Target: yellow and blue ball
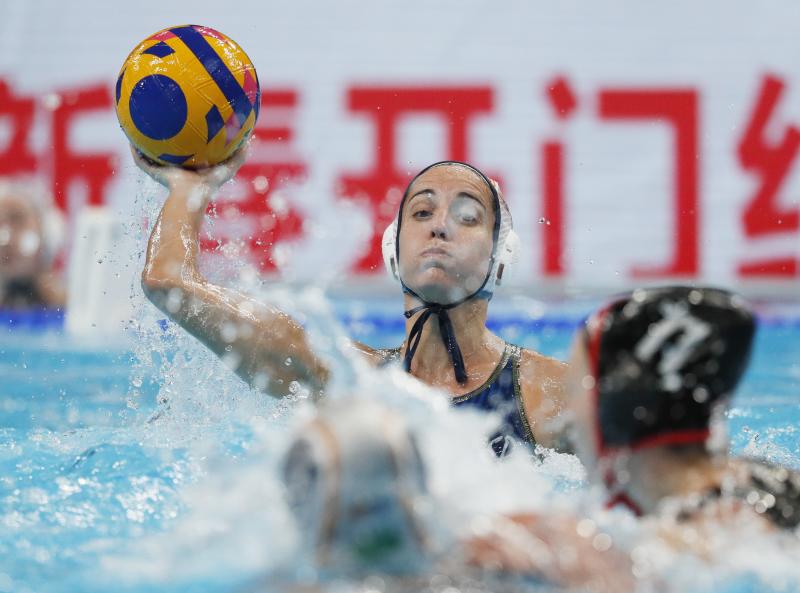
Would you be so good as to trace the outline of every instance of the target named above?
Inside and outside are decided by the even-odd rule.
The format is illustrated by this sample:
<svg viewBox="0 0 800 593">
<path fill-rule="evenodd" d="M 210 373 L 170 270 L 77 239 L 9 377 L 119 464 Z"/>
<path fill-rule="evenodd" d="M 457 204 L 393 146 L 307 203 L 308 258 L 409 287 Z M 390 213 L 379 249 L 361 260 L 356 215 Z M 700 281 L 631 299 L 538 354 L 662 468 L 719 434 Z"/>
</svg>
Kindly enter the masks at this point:
<svg viewBox="0 0 800 593">
<path fill-rule="evenodd" d="M 260 89 L 255 69 L 245 52 L 228 37 L 208 27 L 185 25 L 162 30 L 142 41 L 125 60 L 116 83 L 116 111 L 121 126 L 130 141 L 145 155 L 158 163 L 193 168 L 212 166 L 227 159 L 245 142 L 252 132 L 259 113 Z"/>
</svg>

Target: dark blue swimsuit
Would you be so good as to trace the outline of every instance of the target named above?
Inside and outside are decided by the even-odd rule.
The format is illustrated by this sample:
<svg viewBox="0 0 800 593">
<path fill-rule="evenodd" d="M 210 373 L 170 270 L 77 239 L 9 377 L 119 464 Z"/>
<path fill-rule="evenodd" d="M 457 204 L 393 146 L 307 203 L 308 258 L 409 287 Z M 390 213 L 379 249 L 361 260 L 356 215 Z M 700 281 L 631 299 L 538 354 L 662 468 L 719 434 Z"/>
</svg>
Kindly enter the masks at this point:
<svg viewBox="0 0 800 593">
<path fill-rule="evenodd" d="M 513 440 L 528 443 L 532 446 L 536 443 L 524 410 L 520 386 L 519 367 L 522 348 L 507 343 L 498 365 L 483 385 L 468 393 L 452 398 L 454 406 L 468 406 L 500 414 L 500 423 L 490 440 L 491 447 L 499 457 L 506 455 L 511 449 Z M 385 361 L 389 361 L 399 359 L 400 349 L 383 350 Z"/>
</svg>

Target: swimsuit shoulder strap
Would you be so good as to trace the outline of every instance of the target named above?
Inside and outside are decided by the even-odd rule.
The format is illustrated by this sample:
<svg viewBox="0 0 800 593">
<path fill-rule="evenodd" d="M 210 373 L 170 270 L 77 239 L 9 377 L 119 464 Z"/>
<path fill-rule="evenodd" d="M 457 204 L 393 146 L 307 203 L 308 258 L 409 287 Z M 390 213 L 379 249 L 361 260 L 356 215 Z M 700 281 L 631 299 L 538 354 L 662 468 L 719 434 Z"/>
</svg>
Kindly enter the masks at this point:
<svg viewBox="0 0 800 593">
<path fill-rule="evenodd" d="M 533 434 L 530 422 L 525 410 L 522 389 L 520 367 L 523 349 L 517 345 L 507 343 L 507 346 L 510 350 L 509 358 L 512 366 L 512 376 L 514 396 L 516 403 L 520 419 L 523 425 L 525 434 L 530 444 L 537 444 Z"/>
<path fill-rule="evenodd" d="M 520 346 L 506 342 L 506 347 L 509 351 L 509 355 L 515 365 L 518 366 L 521 360 L 523 348 Z"/>
</svg>

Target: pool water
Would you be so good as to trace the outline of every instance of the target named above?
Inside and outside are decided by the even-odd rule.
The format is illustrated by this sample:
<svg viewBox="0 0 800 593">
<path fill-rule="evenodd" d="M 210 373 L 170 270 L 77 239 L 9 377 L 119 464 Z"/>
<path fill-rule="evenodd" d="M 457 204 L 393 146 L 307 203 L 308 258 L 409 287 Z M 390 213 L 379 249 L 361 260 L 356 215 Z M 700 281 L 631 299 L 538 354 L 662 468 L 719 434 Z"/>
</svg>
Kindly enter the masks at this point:
<svg viewBox="0 0 800 593">
<path fill-rule="evenodd" d="M 46 593 L 108 591 L 245 591 L 255 582 L 271 583 L 269 575 L 299 570 L 294 529 L 274 474 L 292 427 L 294 413 L 306 402 L 274 400 L 247 390 L 222 364 L 171 325 L 160 322 L 152 310 L 119 341 L 83 341 L 67 338 L 52 326 L 46 331 L 22 331 L 6 324 L 0 334 L 0 593 Z M 733 450 L 800 468 L 800 307 L 765 305 L 759 308 L 761 322 L 752 363 L 727 419 Z M 530 301 L 500 301 L 493 304 L 492 327 L 506 339 L 564 359 L 574 326 L 591 304 L 544 305 Z M 374 346 L 397 345 L 404 331 L 394 303 L 377 304 L 366 301 L 336 301 L 332 306 L 346 332 Z M 542 469 L 528 462 L 529 480 L 544 479 L 571 496 L 581 478 L 573 462 L 563 461 Z M 439 477 L 443 491 L 463 485 L 471 474 L 469 468 L 434 468 L 451 474 Z M 766 585 L 751 575 L 739 575 L 726 590 L 758 591 Z M 798 581 L 771 587 L 800 590 Z M 477 496 L 464 504 L 479 508 L 483 501 Z"/>
</svg>

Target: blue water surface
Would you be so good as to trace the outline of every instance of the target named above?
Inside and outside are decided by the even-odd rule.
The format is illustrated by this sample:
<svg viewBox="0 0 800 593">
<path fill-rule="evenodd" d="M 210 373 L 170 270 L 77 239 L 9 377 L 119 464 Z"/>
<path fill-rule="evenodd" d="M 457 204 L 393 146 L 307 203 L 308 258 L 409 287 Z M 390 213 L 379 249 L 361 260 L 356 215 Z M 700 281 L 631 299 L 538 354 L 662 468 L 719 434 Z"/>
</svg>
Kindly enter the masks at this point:
<svg viewBox="0 0 800 593">
<path fill-rule="evenodd" d="M 155 440 L 148 422 L 158 410 L 156 399 L 162 381 L 158 357 L 144 361 L 132 342 L 87 342 L 65 337 L 52 317 L 41 324 L 17 318 L 0 326 L 0 592 L 31 593 L 93 592 L 113 589 L 141 593 L 145 591 L 232 591 L 242 584 L 221 569 L 218 582 L 184 583 L 175 586 L 117 583 L 100 569 L 99 558 L 135 539 L 166 531 L 186 511 L 180 492 L 201 477 L 202 454 L 178 437 L 173 444 L 162 434 Z M 800 308 L 783 308 L 777 316 L 764 308 L 751 366 L 729 412 L 729 429 L 733 452 L 762 456 L 800 468 Z M 576 306 L 550 308 L 543 314 L 521 314 L 510 309 L 493 317 L 492 326 L 504 338 L 562 359 L 566 357 L 574 327 L 589 308 Z M 348 333 L 374 346 L 398 345 L 403 335 L 402 318 L 390 308 L 373 307 L 367 302 L 337 302 L 336 310 Z M 217 424 L 207 430 L 219 430 L 222 451 L 234 462 L 247 449 L 250 436 L 247 426 Z M 743 577 L 730 590 L 762 590 Z"/>
</svg>

